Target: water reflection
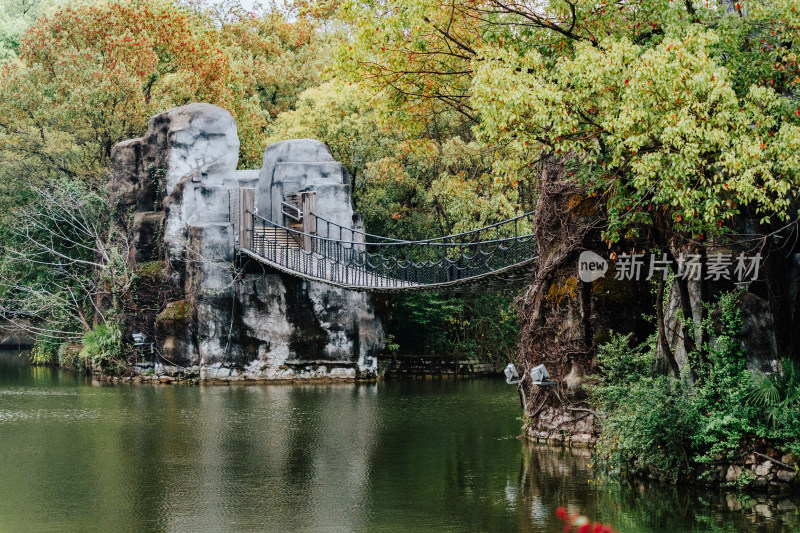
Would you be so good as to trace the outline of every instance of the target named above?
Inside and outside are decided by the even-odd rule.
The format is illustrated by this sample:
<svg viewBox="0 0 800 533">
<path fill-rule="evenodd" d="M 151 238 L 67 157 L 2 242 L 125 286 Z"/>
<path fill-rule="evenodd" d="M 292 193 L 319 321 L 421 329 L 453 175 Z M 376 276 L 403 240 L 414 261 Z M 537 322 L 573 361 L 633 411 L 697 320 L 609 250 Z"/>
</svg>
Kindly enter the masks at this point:
<svg viewBox="0 0 800 533">
<path fill-rule="evenodd" d="M 532 446 L 513 438 L 519 431 L 519 405 L 514 389 L 494 381 L 381 383 L 376 385 L 240 386 L 109 386 L 53 369 L 28 367 L 0 356 L 0 531 L 561 531 L 553 516 L 558 505 L 579 509 L 624 531 L 790 531 L 797 526 L 795 499 L 763 500 L 701 495 L 671 488 L 593 482 L 587 452 Z"/>
</svg>

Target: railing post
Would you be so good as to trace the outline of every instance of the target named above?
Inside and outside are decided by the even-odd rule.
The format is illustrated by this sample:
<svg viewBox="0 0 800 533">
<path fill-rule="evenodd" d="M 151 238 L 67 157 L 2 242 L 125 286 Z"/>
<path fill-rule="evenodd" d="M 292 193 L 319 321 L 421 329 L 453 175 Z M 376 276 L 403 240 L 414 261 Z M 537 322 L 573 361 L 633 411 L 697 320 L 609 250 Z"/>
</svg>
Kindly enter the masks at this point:
<svg viewBox="0 0 800 533">
<path fill-rule="evenodd" d="M 303 236 L 301 245 L 304 251 L 311 251 L 311 238 L 308 236 L 316 234 L 316 219 L 317 199 L 315 191 L 306 191 L 301 193 L 303 233 L 308 234 Z"/>
<path fill-rule="evenodd" d="M 252 213 L 254 209 L 254 188 L 238 188 L 239 212 L 239 245 L 240 249 L 252 250 L 253 219 Z"/>
</svg>

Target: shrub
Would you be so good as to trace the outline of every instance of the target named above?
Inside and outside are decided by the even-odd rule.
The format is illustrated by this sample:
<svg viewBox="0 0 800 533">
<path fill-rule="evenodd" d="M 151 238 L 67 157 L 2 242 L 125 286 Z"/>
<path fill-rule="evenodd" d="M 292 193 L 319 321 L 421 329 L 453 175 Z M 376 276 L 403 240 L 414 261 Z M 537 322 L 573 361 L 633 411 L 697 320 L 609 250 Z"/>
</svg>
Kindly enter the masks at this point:
<svg viewBox="0 0 800 533">
<path fill-rule="evenodd" d="M 800 454 L 800 363 L 787 359 L 782 359 L 780 366 L 780 371 L 767 375 L 759 372 L 753 376 L 753 387 L 747 397 L 750 404 L 760 409 L 763 417 L 759 435 L 784 441 L 793 453 Z"/>
<path fill-rule="evenodd" d="M 60 367 L 68 369 L 78 369 L 83 363 L 80 357 L 80 353 L 82 349 L 80 345 L 69 343 L 64 343 L 58 347 L 58 363 Z"/>
<path fill-rule="evenodd" d="M 42 337 L 36 341 L 28 356 L 32 364 L 41 365 L 51 364 L 57 356 L 58 350 L 58 344 L 52 340 L 44 337 Z"/>
<path fill-rule="evenodd" d="M 608 471 L 622 471 L 674 481 L 691 473 L 696 465 L 724 458 L 732 459 L 746 437 L 765 436 L 763 411 L 755 407 L 755 403 L 772 406 L 772 435 L 787 443 L 796 440 L 800 426 L 800 395 L 795 387 L 800 374 L 795 367 L 781 375 L 759 378 L 763 393 L 753 393 L 753 379 L 747 369 L 745 353 L 737 337 L 741 327 L 736 292 L 720 296 L 702 327 L 712 340 L 706 347 L 706 362 L 698 368 L 698 379 L 693 385 L 686 379 L 655 375 L 652 369 L 656 346 L 655 337 L 639 347 L 629 347 L 630 336 L 615 335 L 597 351 L 601 373 L 600 384 L 590 388 L 592 400 L 605 415 L 595 463 Z M 697 354 L 689 354 L 697 360 Z"/>
<path fill-rule="evenodd" d="M 737 300 L 738 292 L 722 294 L 703 327 L 712 339 L 711 345 L 706 348 L 708 363 L 700 367 L 697 383 L 693 391 L 693 402 L 703 416 L 693 437 L 697 461 L 709 462 L 721 455 L 730 458 L 739 445 L 743 437 L 755 431 L 754 421 L 760 416 L 757 411 L 748 405 L 746 399 L 751 389 L 752 379 L 746 365 L 746 354 L 737 337 L 741 329 L 741 321 Z"/>
<path fill-rule="evenodd" d="M 645 359 L 645 353 L 652 353 L 651 345 L 630 349 L 627 354 L 623 349 L 629 337 L 618 336 L 605 346 L 600 359 L 601 369 L 611 369 L 612 376 L 628 378 L 594 387 L 591 392 L 594 401 L 605 414 L 594 463 L 609 472 L 625 472 L 674 481 L 689 472 L 689 461 L 693 432 L 699 418 L 696 406 L 692 405 L 686 382 L 663 376 L 646 375 L 636 380 L 630 371 L 637 366 L 631 363 Z"/>
<path fill-rule="evenodd" d="M 122 342 L 122 331 L 120 325 L 110 319 L 108 322 L 99 324 L 83 336 L 83 347 L 79 354 L 79 358 L 94 368 L 101 368 L 105 369 L 121 365 L 123 361 Z"/>
</svg>

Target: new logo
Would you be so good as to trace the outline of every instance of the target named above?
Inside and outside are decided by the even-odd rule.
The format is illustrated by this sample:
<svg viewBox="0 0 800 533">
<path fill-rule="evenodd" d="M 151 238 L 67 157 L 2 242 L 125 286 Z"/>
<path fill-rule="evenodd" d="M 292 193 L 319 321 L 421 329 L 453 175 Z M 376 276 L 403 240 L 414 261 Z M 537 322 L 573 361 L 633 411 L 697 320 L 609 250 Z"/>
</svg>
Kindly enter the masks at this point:
<svg viewBox="0 0 800 533">
<path fill-rule="evenodd" d="M 586 283 L 594 281 L 604 276 L 608 269 L 608 263 L 603 257 L 591 251 L 586 250 L 580 254 L 578 264 L 578 272 L 580 280 Z"/>
</svg>

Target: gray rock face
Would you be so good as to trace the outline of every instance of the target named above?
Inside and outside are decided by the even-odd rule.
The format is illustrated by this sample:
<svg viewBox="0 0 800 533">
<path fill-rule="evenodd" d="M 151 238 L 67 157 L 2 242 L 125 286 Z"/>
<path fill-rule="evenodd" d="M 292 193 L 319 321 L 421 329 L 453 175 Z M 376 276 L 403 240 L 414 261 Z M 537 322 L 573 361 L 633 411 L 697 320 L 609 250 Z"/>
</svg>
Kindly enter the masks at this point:
<svg viewBox="0 0 800 533">
<path fill-rule="evenodd" d="M 300 139 L 275 143 L 266 148 L 256 190 L 255 205 L 260 215 L 281 224 L 281 200 L 288 194 L 311 190 L 317 191 L 317 212 L 326 219 L 345 227 L 351 227 L 359 221 L 358 217 L 354 218 L 349 177 L 347 171 L 341 163 L 335 161 L 324 144 L 314 139 Z"/>
<path fill-rule="evenodd" d="M 152 117 L 145 137 L 119 143 L 112 152 L 113 176 L 110 188 L 118 226 L 133 242 L 132 267 L 147 261 L 165 260 L 167 274 L 164 283 L 169 284 L 170 301 L 149 302 L 161 310 L 149 326 L 138 317 L 126 321 L 151 334 L 165 360 L 154 361 L 155 367 L 181 373 L 197 373 L 209 379 L 252 379 L 353 378 L 374 372 L 377 352 L 383 347 L 383 331 L 368 295 L 293 278 L 249 260 L 236 264 L 235 242 L 239 187 L 254 187 L 258 212 L 263 215 L 279 214 L 284 193 L 317 190 L 317 214 L 350 228 L 361 220 L 353 210 L 347 173 L 321 142 L 309 139 L 279 142 L 267 147 L 261 170 L 236 170 L 239 144 L 234 118 L 225 110 L 209 104 L 190 104 Z"/>
</svg>

